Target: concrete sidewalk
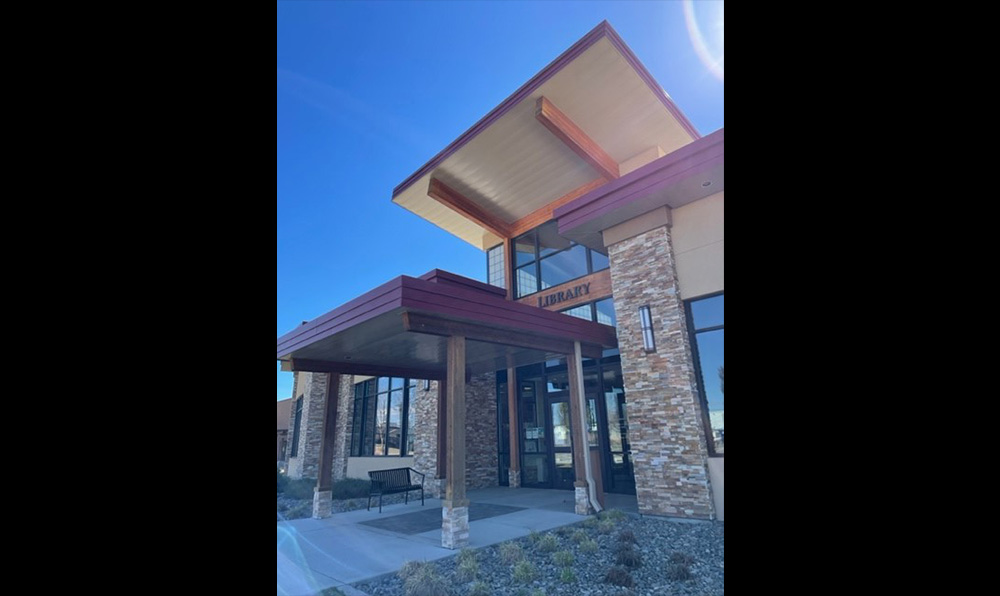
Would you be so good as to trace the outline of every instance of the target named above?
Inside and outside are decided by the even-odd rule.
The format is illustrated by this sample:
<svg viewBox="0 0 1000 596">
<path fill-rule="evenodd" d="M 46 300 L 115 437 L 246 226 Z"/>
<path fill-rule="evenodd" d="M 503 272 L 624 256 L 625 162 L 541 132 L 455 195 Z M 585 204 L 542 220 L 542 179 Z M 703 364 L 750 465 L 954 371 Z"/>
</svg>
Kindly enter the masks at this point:
<svg viewBox="0 0 1000 596">
<path fill-rule="evenodd" d="M 361 525 L 365 522 L 410 514 L 428 509 L 441 509 L 441 500 L 427 500 L 426 509 L 417 504 L 386 506 L 383 513 L 362 511 L 339 514 L 327 520 L 301 520 L 277 524 L 277 596 L 312 596 L 329 587 L 340 587 L 398 571 L 408 561 L 432 561 L 454 556 L 456 552 L 441 548 L 441 529 L 410 536 Z M 500 488 L 469 492 L 469 500 L 475 503 L 520 507 L 525 510 L 471 523 L 471 548 L 480 548 L 527 536 L 533 531 L 541 532 L 580 522 L 587 518 L 574 515 L 574 493 L 561 491 Z M 636 509 L 634 497 L 626 498 L 610 495 L 609 506 L 630 510 Z"/>
</svg>

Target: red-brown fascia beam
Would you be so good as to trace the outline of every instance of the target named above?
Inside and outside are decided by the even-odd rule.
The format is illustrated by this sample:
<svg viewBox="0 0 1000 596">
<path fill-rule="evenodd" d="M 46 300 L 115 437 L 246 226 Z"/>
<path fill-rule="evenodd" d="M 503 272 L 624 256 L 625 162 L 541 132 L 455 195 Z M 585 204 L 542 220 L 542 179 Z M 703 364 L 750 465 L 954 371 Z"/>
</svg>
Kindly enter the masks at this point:
<svg viewBox="0 0 1000 596">
<path fill-rule="evenodd" d="M 511 230 L 509 225 L 496 217 L 489 214 L 462 194 L 437 179 L 431 179 L 428 194 L 431 198 L 448 207 L 468 219 L 474 222 L 495 235 L 503 239 L 511 239 Z"/>
<path fill-rule="evenodd" d="M 589 164 L 608 179 L 613 180 L 620 178 L 620 169 L 619 164 L 579 127 L 550 101 L 544 97 L 540 97 L 537 103 L 536 116 L 537 120 Z"/>
</svg>

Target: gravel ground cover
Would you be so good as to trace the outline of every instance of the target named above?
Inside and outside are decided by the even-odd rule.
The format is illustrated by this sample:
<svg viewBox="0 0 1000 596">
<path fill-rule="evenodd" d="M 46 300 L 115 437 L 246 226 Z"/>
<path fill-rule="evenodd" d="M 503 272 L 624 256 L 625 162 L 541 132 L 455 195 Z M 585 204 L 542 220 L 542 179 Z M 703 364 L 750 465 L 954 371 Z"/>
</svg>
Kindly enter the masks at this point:
<svg viewBox="0 0 1000 596">
<path fill-rule="evenodd" d="M 356 586 L 359 590 L 374 596 L 724 596 L 724 524 L 680 523 L 650 518 L 630 517 L 619 512 L 612 512 L 577 525 L 476 551 L 465 551 L 457 557 L 431 564 L 410 564 L 399 574 Z"/>
</svg>

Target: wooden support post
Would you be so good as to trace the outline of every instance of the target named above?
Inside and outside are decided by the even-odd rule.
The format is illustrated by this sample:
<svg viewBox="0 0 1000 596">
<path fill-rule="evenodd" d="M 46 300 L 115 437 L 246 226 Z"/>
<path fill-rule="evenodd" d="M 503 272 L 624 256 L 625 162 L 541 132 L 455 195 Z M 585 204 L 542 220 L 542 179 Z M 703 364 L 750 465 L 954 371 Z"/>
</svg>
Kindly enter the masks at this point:
<svg viewBox="0 0 1000 596">
<path fill-rule="evenodd" d="M 572 423 L 574 430 L 573 435 L 573 442 L 574 464 L 576 476 L 575 490 L 576 494 L 576 514 L 581 515 L 589 515 L 594 512 L 591 502 L 590 484 L 587 476 L 592 475 L 591 452 L 589 441 L 589 424 L 582 364 L 582 355 L 578 341 L 574 353 L 567 355 Z"/>
<path fill-rule="evenodd" d="M 466 421 L 467 415 L 466 392 L 466 338 L 461 336 L 448 337 L 447 424 L 447 474 L 445 499 L 443 505 L 443 521 L 442 546 L 447 549 L 456 550 L 468 546 L 470 530 L 469 525 L 469 502 L 467 498 L 466 475 Z"/>
</svg>

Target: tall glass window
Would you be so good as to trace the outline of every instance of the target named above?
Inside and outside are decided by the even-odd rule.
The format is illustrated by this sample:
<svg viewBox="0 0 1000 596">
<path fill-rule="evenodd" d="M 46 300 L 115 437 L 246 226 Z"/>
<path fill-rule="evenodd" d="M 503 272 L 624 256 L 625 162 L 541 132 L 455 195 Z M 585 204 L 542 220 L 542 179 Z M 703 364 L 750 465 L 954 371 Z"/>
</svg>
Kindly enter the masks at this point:
<svg viewBox="0 0 1000 596">
<path fill-rule="evenodd" d="M 295 411 L 295 417 L 293 433 L 291 458 L 298 457 L 298 450 L 301 433 L 302 415 L 303 417 L 304 398 L 300 397 L 296 402 Z"/>
<path fill-rule="evenodd" d="M 725 387 L 724 383 L 725 335 L 724 327 L 725 309 L 724 294 L 688 303 L 689 315 L 696 347 L 696 359 L 703 402 L 708 418 L 706 425 L 710 430 L 710 440 L 712 456 L 725 456 Z"/>
<path fill-rule="evenodd" d="M 592 250 L 559 236 L 557 222 L 552 222 L 518 238 L 514 242 L 516 261 L 516 296 L 522 298 L 564 284 L 608 268 L 610 264 L 607 255 Z"/>
<path fill-rule="evenodd" d="M 488 251 L 487 256 L 487 276 L 489 284 L 500 288 L 506 289 L 506 278 L 505 249 L 505 245 L 500 245 Z"/>
<path fill-rule="evenodd" d="M 398 378 L 378 378 L 356 385 L 355 390 L 355 405 L 351 452 L 353 457 L 391 457 L 412 456 L 414 452 L 415 405 L 417 381 Z"/>
</svg>

